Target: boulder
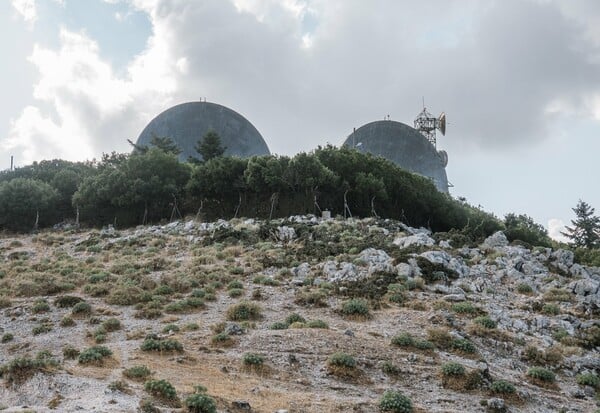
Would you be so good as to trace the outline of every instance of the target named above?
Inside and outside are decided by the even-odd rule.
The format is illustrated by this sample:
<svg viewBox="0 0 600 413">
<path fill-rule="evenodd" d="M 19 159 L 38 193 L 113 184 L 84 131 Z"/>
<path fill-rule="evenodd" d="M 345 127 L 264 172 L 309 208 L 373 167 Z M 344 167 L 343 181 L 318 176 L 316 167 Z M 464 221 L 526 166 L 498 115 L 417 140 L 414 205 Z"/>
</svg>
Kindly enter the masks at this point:
<svg viewBox="0 0 600 413">
<path fill-rule="evenodd" d="M 378 272 L 390 272 L 394 271 L 394 267 L 392 265 L 392 259 L 385 251 L 372 248 L 369 248 L 362 251 L 359 256 L 360 260 L 368 265 L 369 273 Z"/>
<path fill-rule="evenodd" d="M 573 265 L 574 261 L 574 252 L 562 249 L 558 249 L 551 254 L 551 262 L 557 267 L 563 271 L 567 273 L 569 272 L 569 268 Z"/>
<path fill-rule="evenodd" d="M 482 245 L 482 248 L 487 249 L 492 249 L 506 247 L 509 243 L 505 235 L 502 231 L 498 231 L 487 238 L 486 238 Z"/>
</svg>

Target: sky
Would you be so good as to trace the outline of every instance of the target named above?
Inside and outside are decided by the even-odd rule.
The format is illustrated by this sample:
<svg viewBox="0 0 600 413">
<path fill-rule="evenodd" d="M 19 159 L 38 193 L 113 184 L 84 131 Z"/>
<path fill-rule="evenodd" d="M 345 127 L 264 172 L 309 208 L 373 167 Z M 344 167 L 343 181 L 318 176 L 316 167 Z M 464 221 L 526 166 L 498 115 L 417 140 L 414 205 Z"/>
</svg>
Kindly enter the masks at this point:
<svg viewBox="0 0 600 413">
<path fill-rule="evenodd" d="M 0 48 L 4 56 L 0 72 L 0 169 L 9 168 L 11 154 L 17 166 L 55 157 L 74 161 L 98 158 L 105 152 L 130 150 L 127 139 L 135 140 L 151 118 L 175 104 L 202 99 L 228 106 L 249 119 L 261 133 L 273 154 L 292 155 L 329 143 L 340 146 L 355 127 L 386 117 L 411 125 L 424 104 L 431 113 L 447 113 L 447 135 L 438 137 L 438 148 L 449 152 L 447 171 L 452 194 L 501 217 L 510 212 L 529 215 L 559 238 L 562 226 L 574 218 L 572 209 L 581 198 L 600 211 L 600 2 L 594 0 L 184 0 L 9 0 L 0 2 Z"/>
</svg>

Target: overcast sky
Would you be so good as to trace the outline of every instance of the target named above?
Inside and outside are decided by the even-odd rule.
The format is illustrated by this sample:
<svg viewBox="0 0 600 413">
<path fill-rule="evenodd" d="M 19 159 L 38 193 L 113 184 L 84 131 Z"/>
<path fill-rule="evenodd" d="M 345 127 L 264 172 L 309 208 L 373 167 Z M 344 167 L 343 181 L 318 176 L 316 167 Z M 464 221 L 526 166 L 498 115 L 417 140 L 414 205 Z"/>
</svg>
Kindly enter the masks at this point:
<svg viewBox="0 0 600 413">
<path fill-rule="evenodd" d="M 410 125 L 422 107 L 422 97 L 431 113 L 446 112 L 449 122 L 446 137 L 438 137 L 438 148 L 449 152 L 448 172 L 453 197 L 461 196 L 502 218 L 507 212 L 526 213 L 555 233 L 573 218 L 571 209 L 581 197 L 600 211 L 600 0 L 428 0 L 82 0 L 12 0 L 0 2 L 0 49 L 4 55 L 0 69 L 0 168 L 8 168 L 11 154 L 21 166 L 36 160 L 59 158 L 74 160 L 98 158 L 104 151 L 130 151 L 126 139 L 136 140 L 143 127 L 156 115 L 174 104 L 205 98 L 237 110 L 258 128 L 273 153 L 291 155 L 328 143 L 340 145 L 353 128 L 387 116 Z"/>
</svg>

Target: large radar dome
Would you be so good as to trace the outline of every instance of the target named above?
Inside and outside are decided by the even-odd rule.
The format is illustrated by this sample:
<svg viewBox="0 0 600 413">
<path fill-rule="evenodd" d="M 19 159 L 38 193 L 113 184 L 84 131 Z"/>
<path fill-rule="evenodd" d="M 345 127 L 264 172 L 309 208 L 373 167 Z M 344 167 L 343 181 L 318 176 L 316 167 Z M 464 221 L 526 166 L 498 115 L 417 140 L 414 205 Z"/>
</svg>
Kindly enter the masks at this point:
<svg viewBox="0 0 600 413">
<path fill-rule="evenodd" d="M 148 146 L 153 137 L 170 137 L 182 151 L 179 156 L 180 160 L 186 160 L 190 157 L 201 159 L 201 155 L 195 150 L 195 146 L 209 130 L 213 130 L 220 136 L 222 145 L 227 148 L 224 155 L 244 157 L 249 157 L 257 155 L 268 155 L 270 152 L 264 140 L 258 131 L 248 120 L 238 113 L 224 106 L 214 103 L 198 101 L 179 104 L 159 114 L 147 125 L 138 138 L 137 145 Z"/>
<path fill-rule="evenodd" d="M 346 139 L 343 145 L 356 148 L 361 151 L 384 157 L 404 169 L 430 178 L 438 190 L 442 192 L 448 192 L 448 182 L 445 167 L 447 160 L 445 153 L 438 152 L 432 144 L 420 133 L 415 129 L 405 124 L 389 120 L 370 122 L 359 128 Z"/>
</svg>

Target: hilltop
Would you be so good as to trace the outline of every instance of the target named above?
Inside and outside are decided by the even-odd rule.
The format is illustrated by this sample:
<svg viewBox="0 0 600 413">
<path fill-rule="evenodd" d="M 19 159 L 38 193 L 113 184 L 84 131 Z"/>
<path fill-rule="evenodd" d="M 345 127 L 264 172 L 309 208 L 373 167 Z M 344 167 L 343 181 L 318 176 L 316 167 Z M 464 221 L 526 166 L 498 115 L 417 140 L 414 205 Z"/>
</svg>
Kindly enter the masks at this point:
<svg viewBox="0 0 600 413">
<path fill-rule="evenodd" d="M 389 404 L 394 390 L 398 411 L 420 412 L 594 412 L 600 408 L 600 269 L 577 264 L 571 251 L 509 243 L 501 231 L 476 244 L 457 233 L 435 233 L 406 226 L 399 221 L 368 219 L 318 219 L 308 215 L 268 221 L 245 219 L 211 222 L 184 221 L 122 230 L 58 230 L 29 235 L 5 235 L 0 241 L 0 320 L 1 350 L 0 411 L 49 411 L 186 411 L 185 399 L 209 404 L 213 398 L 218 412 L 379 412 L 382 398 Z"/>
</svg>

